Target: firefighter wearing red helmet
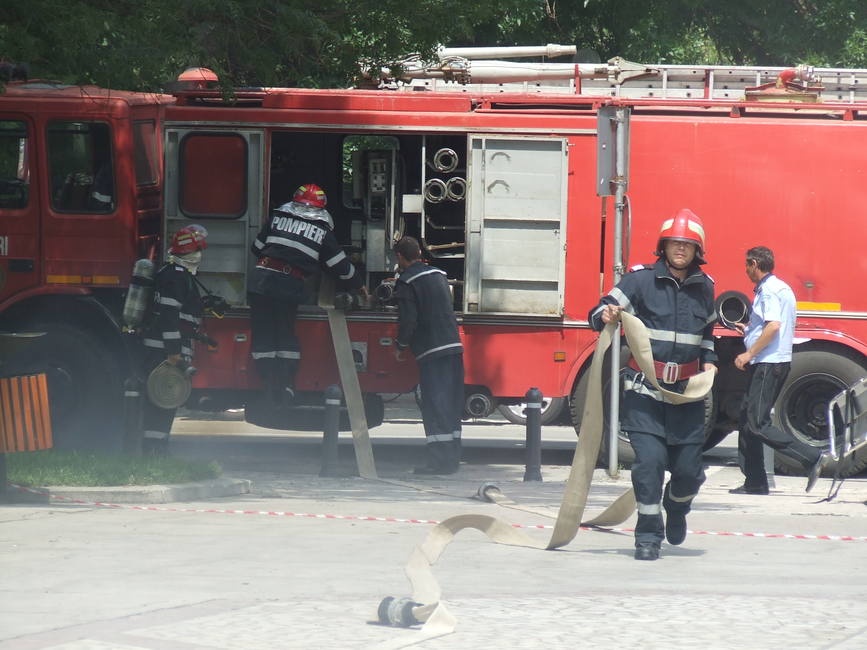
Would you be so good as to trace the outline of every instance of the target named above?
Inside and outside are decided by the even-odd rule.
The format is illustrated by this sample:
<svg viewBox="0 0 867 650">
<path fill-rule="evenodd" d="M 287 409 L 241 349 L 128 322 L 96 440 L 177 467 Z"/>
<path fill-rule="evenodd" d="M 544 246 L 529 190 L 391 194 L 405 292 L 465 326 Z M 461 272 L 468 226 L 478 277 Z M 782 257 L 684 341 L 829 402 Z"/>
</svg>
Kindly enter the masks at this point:
<svg viewBox="0 0 867 650">
<path fill-rule="evenodd" d="M 202 321 L 203 307 L 195 276 L 202 259 L 202 252 L 206 247 L 207 232 L 203 226 L 191 225 L 182 228 L 173 234 L 168 251 L 166 263 L 154 276 L 154 288 L 153 303 L 150 316 L 142 326 L 142 342 L 145 349 L 143 368 L 146 378 L 154 368 L 165 361 L 182 368 L 188 367 L 193 355 L 193 338 L 197 336 Z M 143 412 L 143 451 L 161 454 L 166 452 L 176 409 L 161 408 L 149 400 L 145 400 Z"/>
<path fill-rule="evenodd" d="M 647 328 L 659 384 L 668 390 L 682 392 L 688 378 L 704 370 L 716 372 L 717 359 L 714 347 L 713 330 L 715 319 L 713 280 L 699 268 L 704 261 L 706 237 L 701 219 L 689 209 L 681 209 L 672 218 L 664 220 L 660 229 L 654 264 L 634 266 L 590 312 L 588 318 L 593 329 L 601 330 L 607 323 L 618 320 L 623 310 L 637 317 Z M 673 545 L 681 544 L 686 536 L 686 515 L 705 478 L 701 459 L 705 427 L 705 403 L 700 401 L 676 405 L 670 403 L 640 372 L 633 359 L 622 372 L 624 379 L 620 418 L 621 431 L 627 433 L 635 455 L 631 476 L 639 513 L 635 532 L 635 560 L 657 560 L 663 538 Z M 666 468 L 672 473 L 669 482 L 663 487 Z"/>
<path fill-rule="evenodd" d="M 317 185 L 310 183 L 301 186 L 295 191 L 292 200 L 275 209 L 254 240 L 251 249 L 257 260 L 248 285 L 248 300 L 251 310 L 251 355 L 275 407 L 285 406 L 294 399 L 295 379 L 301 358 L 301 347 L 294 331 L 298 306 L 306 301 L 305 280 L 323 271 L 335 276 L 348 289 L 363 289 L 363 276 L 348 259 L 333 231 L 333 219 L 326 209 L 327 199 L 325 192 Z"/>
<path fill-rule="evenodd" d="M 657 256 L 664 257 L 664 242 L 671 241 L 691 242 L 696 245 L 695 261 L 699 264 L 704 264 L 705 244 L 705 233 L 703 224 L 700 218 L 689 209 L 680 209 L 672 219 L 666 219 L 661 226 L 656 252 Z"/>
<path fill-rule="evenodd" d="M 312 184 L 307 184 L 299 187 L 294 193 L 292 201 L 298 203 L 319 209 L 324 209 L 327 204 L 327 198 L 325 192 L 318 185 Z"/>
</svg>

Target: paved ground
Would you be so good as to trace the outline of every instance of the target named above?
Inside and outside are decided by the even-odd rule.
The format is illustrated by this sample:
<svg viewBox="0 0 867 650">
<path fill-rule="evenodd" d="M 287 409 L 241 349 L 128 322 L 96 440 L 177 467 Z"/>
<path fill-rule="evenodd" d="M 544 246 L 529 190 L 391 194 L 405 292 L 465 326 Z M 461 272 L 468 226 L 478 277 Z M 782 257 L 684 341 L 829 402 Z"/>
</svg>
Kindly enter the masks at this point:
<svg viewBox="0 0 867 650">
<path fill-rule="evenodd" d="M 380 476 L 414 482 L 417 488 L 355 478 L 320 478 L 317 436 L 270 434 L 227 418 L 202 422 L 190 417 L 178 421 L 174 454 L 220 460 L 228 476 L 252 481 L 249 495 L 153 506 L 104 507 L 56 500 L 48 504 L 12 504 L 0 508 L 0 649 L 188 649 L 369 648 L 418 638 L 418 631 L 369 626 L 381 597 L 410 595 L 402 569 L 412 548 L 423 540 L 433 521 L 460 513 L 487 513 L 521 525 L 549 525 L 559 503 L 575 434 L 565 428 L 545 429 L 544 483 L 523 483 L 521 428 L 495 422 L 466 428 L 467 465 L 455 476 L 416 481 L 408 471 L 421 452 L 421 431 L 411 414 L 401 412 L 372 433 Z M 688 521 L 692 533 L 681 548 L 664 545 L 662 561 L 641 564 L 632 560 L 631 520 L 612 532 L 583 531 L 565 550 L 548 552 L 496 545 L 474 531 L 461 532 L 434 568 L 446 603 L 459 621 L 455 634 L 421 643 L 422 648 L 515 648 L 636 647 L 654 649 L 791 647 L 853 650 L 867 648 L 867 587 L 862 573 L 867 552 L 867 479 L 848 480 L 833 503 L 817 503 L 831 482 L 823 479 L 812 495 L 803 494 L 804 477 L 779 477 L 770 496 L 734 496 L 726 491 L 742 482 L 730 440 L 706 456 L 709 478 Z M 629 484 L 628 471 L 614 481 L 597 470 L 589 510 L 600 509 Z M 535 512 L 505 509 L 469 498 L 486 479 Z M 348 476 L 352 467 L 351 445 L 341 445 L 341 467 Z M 550 530 L 527 530 L 543 540 Z"/>
</svg>

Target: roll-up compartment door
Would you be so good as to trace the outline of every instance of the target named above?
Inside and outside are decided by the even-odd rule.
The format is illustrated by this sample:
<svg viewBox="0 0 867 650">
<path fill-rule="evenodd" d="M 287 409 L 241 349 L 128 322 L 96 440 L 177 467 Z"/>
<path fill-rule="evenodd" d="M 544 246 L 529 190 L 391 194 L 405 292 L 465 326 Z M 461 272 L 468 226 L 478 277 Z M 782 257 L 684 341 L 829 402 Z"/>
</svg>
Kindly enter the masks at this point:
<svg viewBox="0 0 867 650">
<path fill-rule="evenodd" d="M 560 316 L 563 312 L 565 257 L 567 165 L 568 143 L 564 138 L 513 137 L 474 135 L 470 137 L 468 212 L 466 237 L 467 245 L 464 308 L 465 313 L 505 313 Z"/>
</svg>

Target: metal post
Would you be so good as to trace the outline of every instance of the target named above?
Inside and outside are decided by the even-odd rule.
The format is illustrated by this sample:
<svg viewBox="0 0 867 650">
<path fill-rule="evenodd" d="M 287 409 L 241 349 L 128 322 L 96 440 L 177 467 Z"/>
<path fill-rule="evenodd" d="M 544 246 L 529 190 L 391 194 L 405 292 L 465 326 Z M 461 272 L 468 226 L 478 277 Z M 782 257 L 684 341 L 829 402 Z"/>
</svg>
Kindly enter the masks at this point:
<svg viewBox="0 0 867 650">
<path fill-rule="evenodd" d="M 620 108 L 615 112 L 616 130 L 615 170 L 615 208 L 613 269 L 614 283 L 619 282 L 625 270 L 623 258 L 623 219 L 628 172 L 628 114 L 626 109 Z M 621 327 L 618 323 L 615 333 L 610 353 L 611 363 L 609 433 L 609 460 L 607 474 L 614 479 L 618 476 L 619 409 L 620 391 L 620 343 Z"/>
<path fill-rule="evenodd" d="M 529 389 L 525 395 L 526 409 L 525 407 L 526 423 L 526 467 L 523 481 L 542 481 L 541 471 L 541 412 L 543 396 L 538 388 L 533 387 Z"/>
<path fill-rule="evenodd" d="M 769 489 L 775 487 L 774 458 L 774 450 L 766 444 L 762 444 L 763 452 L 763 463 Z"/>
<path fill-rule="evenodd" d="M 338 476 L 338 440 L 340 409 L 342 398 L 342 392 L 339 386 L 331 385 L 326 388 L 324 395 L 325 399 L 324 418 L 322 451 L 320 477 Z"/>
<path fill-rule="evenodd" d="M 0 453 L 0 498 L 4 498 L 6 494 L 7 488 L 7 477 L 6 454 L 1 452 Z"/>
</svg>

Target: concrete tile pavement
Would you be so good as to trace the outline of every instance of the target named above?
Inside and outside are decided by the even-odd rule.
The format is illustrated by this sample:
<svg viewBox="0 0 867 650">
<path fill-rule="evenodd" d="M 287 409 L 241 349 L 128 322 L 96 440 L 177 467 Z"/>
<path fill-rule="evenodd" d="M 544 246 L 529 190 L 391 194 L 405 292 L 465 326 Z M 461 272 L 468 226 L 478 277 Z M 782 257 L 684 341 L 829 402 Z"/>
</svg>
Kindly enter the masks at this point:
<svg viewBox="0 0 867 650">
<path fill-rule="evenodd" d="M 423 439 L 405 423 L 394 423 L 377 431 L 374 440 L 380 476 L 395 482 L 317 477 L 319 453 L 317 438 L 233 440 L 230 426 L 223 441 L 207 441 L 207 454 L 220 452 L 228 478 L 249 481 L 249 493 L 203 500 L 200 494 L 178 503 L 126 505 L 110 508 L 58 500 L 45 504 L 14 504 L 0 509 L 0 649 L 268 650 L 282 648 L 371 648 L 420 637 L 417 631 L 369 625 L 381 597 L 410 595 L 403 568 L 412 548 L 423 540 L 433 522 L 464 512 L 491 514 L 518 525 L 551 525 L 568 473 L 568 452 L 543 465 L 543 483 L 524 483 L 520 456 L 494 453 L 490 440 L 515 448 L 504 427 L 487 427 L 482 445 L 455 476 L 420 478 L 408 473 Z M 564 550 L 549 552 L 495 545 L 474 530 L 460 533 L 434 568 L 446 603 L 459 620 L 455 634 L 421 643 L 422 648 L 518 648 L 633 647 L 663 649 L 783 647 L 853 650 L 867 647 L 867 591 L 861 569 L 867 548 L 867 479 L 848 480 L 833 503 L 817 503 L 831 484 L 826 478 L 807 496 L 803 477 L 777 477 L 777 486 L 769 496 L 731 495 L 727 490 L 743 481 L 728 449 L 709 455 L 708 479 L 687 522 L 692 532 L 681 547 L 664 546 L 660 562 L 639 564 L 632 559 L 632 519 L 611 532 L 584 531 Z M 613 480 L 597 469 L 587 511 L 599 510 L 629 486 L 628 470 Z M 495 482 L 518 506 L 508 509 L 471 499 L 483 482 Z M 206 439 L 179 435 L 174 444 L 178 454 L 201 453 Z M 574 433 L 545 430 L 548 440 L 574 445 Z M 352 469 L 351 445 L 341 444 L 341 467 Z M 527 530 L 535 538 L 546 539 L 550 530 Z"/>
<path fill-rule="evenodd" d="M 517 524 L 551 524 L 541 513 L 556 513 L 568 467 L 545 466 L 543 483 L 524 483 L 514 465 L 465 465 L 456 476 L 419 479 L 406 473 L 405 464 L 383 467 L 385 478 L 409 480 L 417 487 L 361 479 L 244 471 L 251 493 L 235 497 L 173 504 L 142 511 L 133 505 L 111 509 L 79 504 L 17 505 L 0 509 L 0 649 L 191 649 L 366 648 L 419 636 L 416 631 L 369 626 L 381 597 L 409 595 L 402 564 L 431 526 L 409 520 L 438 520 L 464 511 L 491 514 Z M 867 546 L 867 480 L 848 480 L 835 502 L 817 504 L 827 480 L 811 495 L 803 495 L 803 477 L 777 477 L 777 489 L 767 497 L 727 494 L 742 478 L 736 468 L 714 465 L 688 522 L 693 533 L 682 547 L 664 546 L 661 562 L 634 563 L 629 521 L 614 532 L 583 531 L 564 551 L 546 552 L 495 545 L 473 531 L 459 534 L 435 567 L 445 601 L 459 620 L 455 634 L 422 643 L 423 648 L 513 648 L 638 647 L 656 649 L 779 647 L 853 649 L 867 647 L 867 589 L 860 571 Z M 629 485 L 628 471 L 613 481 L 597 469 L 589 508 L 600 508 Z M 505 509 L 469 498 L 483 481 L 494 482 L 523 509 Z M 811 535 L 850 535 L 860 540 L 812 539 Z M 736 536 L 731 533 L 765 533 L 789 537 Z M 543 539 L 549 530 L 529 531 Z"/>
</svg>

